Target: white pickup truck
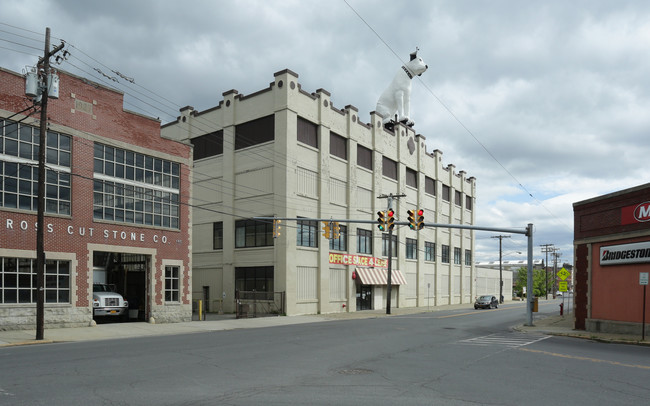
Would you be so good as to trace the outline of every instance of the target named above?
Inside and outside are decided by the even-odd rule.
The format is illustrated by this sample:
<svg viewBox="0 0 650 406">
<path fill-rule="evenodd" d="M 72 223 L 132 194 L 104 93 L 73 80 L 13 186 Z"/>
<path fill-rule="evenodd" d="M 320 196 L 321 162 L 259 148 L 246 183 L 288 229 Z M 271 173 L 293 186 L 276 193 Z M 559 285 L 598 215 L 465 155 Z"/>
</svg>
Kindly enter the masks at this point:
<svg viewBox="0 0 650 406">
<path fill-rule="evenodd" d="M 92 303 L 93 309 L 93 316 L 122 316 L 128 313 L 128 302 L 118 293 L 114 291 L 113 285 L 102 283 L 93 283 L 93 299 Z"/>
</svg>

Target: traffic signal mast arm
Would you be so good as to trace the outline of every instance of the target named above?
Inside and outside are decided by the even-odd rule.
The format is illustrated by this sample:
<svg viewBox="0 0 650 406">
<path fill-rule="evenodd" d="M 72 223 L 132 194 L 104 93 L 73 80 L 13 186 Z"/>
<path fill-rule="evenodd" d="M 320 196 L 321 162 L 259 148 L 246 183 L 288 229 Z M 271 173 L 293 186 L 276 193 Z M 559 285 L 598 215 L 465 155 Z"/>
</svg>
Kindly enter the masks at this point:
<svg viewBox="0 0 650 406">
<path fill-rule="evenodd" d="M 515 229 L 511 228 L 501 228 L 487 227 L 472 225 L 452 224 L 430 223 L 423 223 L 424 227 L 439 228 L 462 229 L 488 231 L 519 234 L 528 235 L 528 230 L 525 228 L 519 228 Z M 308 218 L 302 217 L 298 218 L 266 217 L 252 217 L 256 220 L 273 220 L 275 219 L 289 221 L 321 221 L 345 223 L 368 224 L 377 224 L 377 220 L 344 219 L 316 218 Z M 405 221 L 395 221 L 394 225 L 409 225 L 409 222 Z"/>
</svg>

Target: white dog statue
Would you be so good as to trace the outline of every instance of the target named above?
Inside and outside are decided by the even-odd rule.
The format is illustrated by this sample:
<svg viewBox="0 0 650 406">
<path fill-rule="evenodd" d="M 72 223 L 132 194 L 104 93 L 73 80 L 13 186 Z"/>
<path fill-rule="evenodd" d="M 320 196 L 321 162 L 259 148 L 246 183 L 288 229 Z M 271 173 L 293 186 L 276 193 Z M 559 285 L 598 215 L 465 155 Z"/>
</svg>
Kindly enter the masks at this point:
<svg viewBox="0 0 650 406">
<path fill-rule="evenodd" d="M 401 67 L 386 90 L 381 95 L 377 103 L 376 112 L 384 116 L 383 125 L 390 124 L 397 114 L 397 121 L 412 127 L 414 123 L 410 118 L 410 105 L 411 81 L 415 74 L 419 76 L 427 70 L 428 66 L 421 58 L 417 57 L 417 48 L 415 52 L 410 54 L 410 61 Z"/>
</svg>

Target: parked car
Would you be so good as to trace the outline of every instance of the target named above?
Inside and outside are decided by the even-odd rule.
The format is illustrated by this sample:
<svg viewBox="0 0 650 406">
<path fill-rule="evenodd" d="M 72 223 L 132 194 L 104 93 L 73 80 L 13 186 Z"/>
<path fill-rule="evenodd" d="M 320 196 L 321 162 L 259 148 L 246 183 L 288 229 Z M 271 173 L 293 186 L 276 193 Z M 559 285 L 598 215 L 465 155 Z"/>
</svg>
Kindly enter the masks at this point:
<svg viewBox="0 0 650 406">
<path fill-rule="evenodd" d="M 113 285 L 98 283 L 93 283 L 93 316 L 125 316 L 129 306 L 127 301 L 118 293 L 116 292 Z"/>
<path fill-rule="evenodd" d="M 475 309 L 484 308 L 498 308 L 498 301 L 496 297 L 497 296 L 487 295 L 484 295 L 477 297 L 476 302 L 475 300 L 474 307 Z"/>
</svg>

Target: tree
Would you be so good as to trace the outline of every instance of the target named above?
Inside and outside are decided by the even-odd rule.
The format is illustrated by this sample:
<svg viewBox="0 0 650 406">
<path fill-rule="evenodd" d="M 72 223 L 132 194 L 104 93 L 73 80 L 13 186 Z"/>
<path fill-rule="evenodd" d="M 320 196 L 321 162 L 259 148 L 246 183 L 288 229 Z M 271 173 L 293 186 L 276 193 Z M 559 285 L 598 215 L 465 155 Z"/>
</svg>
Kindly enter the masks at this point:
<svg viewBox="0 0 650 406">
<path fill-rule="evenodd" d="M 545 272 L 542 270 L 533 269 L 533 296 L 538 297 L 546 295 L 546 287 Z M 527 287 L 527 278 L 528 272 L 527 268 L 523 267 L 517 271 L 517 279 L 515 285 L 515 289 L 519 296 L 523 296 L 524 287 Z M 552 289 L 552 286 L 549 286 L 549 289 Z"/>
</svg>

